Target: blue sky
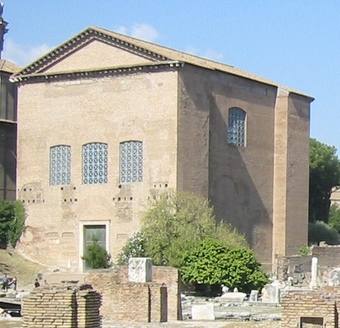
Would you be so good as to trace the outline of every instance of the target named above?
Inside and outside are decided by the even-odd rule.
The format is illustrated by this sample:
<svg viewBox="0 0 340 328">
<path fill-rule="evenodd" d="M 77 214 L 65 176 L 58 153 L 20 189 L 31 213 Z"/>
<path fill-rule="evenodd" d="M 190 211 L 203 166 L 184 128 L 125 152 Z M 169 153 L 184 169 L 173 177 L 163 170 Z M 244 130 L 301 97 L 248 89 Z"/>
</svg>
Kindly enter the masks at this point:
<svg viewBox="0 0 340 328">
<path fill-rule="evenodd" d="M 336 146 L 340 155 L 340 98 L 337 94 L 340 90 L 340 1 L 336 0 L 203 0 L 175 0 L 169 1 L 155 0 L 3 0 L 4 6 L 3 18 L 8 22 L 9 31 L 5 36 L 5 43 L 3 57 L 24 66 L 48 51 L 89 26 L 97 26 L 153 42 L 165 46 L 232 65 L 260 76 L 301 91 L 314 97 L 311 113 L 311 136 L 329 145 Z"/>
</svg>

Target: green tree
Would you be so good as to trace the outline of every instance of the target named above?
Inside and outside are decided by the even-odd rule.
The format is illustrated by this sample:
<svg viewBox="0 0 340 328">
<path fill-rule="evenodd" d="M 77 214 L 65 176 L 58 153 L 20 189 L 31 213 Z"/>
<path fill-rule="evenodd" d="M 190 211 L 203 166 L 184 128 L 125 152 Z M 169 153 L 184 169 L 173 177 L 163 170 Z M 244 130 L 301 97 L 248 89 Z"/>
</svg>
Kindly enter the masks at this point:
<svg viewBox="0 0 340 328">
<path fill-rule="evenodd" d="M 247 248 L 242 248 L 230 249 L 224 245 L 221 241 L 209 238 L 206 239 L 192 251 L 187 253 L 184 259 L 184 264 L 180 269 L 182 278 L 184 282 L 200 283 L 212 285 L 217 284 L 223 284 L 229 288 L 236 287 L 241 291 L 249 292 L 253 289 L 261 289 L 268 281 L 268 277 L 260 269 L 261 264 L 256 259 L 253 251 Z"/>
<path fill-rule="evenodd" d="M 25 209 L 21 201 L 16 201 L 13 203 L 14 211 L 14 218 L 11 220 L 8 238 L 9 242 L 11 246 L 15 247 L 25 229 L 26 214 Z"/>
<path fill-rule="evenodd" d="M 142 231 L 146 240 L 145 247 L 145 251 L 152 260 L 155 265 L 167 265 L 180 268 L 183 263 L 183 254 L 194 249 L 194 247 L 206 238 L 219 238 L 227 246 L 233 248 L 247 245 L 246 244 L 244 237 L 240 235 L 229 225 L 223 222 L 217 223 L 211 206 L 206 198 L 195 194 L 182 192 L 170 192 L 164 194 L 157 198 L 142 219 Z"/>
<path fill-rule="evenodd" d="M 310 139 L 310 167 L 309 190 L 309 222 L 323 221 L 327 223 L 329 214 L 330 202 L 330 196 L 333 188 L 340 185 L 340 163 L 336 153 L 336 148 L 322 143 L 314 139 Z"/>
<path fill-rule="evenodd" d="M 7 201 L 0 201 L 0 243 L 1 247 L 6 248 L 10 243 L 14 248 L 20 237 L 25 228 L 25 222 L 26 216 L 25 211 L 23 205 L 20 201 L 11 202 Z"/>
<path fill-rule="evenodd" d="M 0 244 L 2 248 L 6 248 L 8 243 L 10 227 L 11 221 L 13 221 L 15 216 L 14 211 L 13 205 L 11 202 L 5 201 L 1 201 L 0 204 Z"/>
<path fill-rule="evenodd" d="M 340 233 L 340 209 L 338 205 L 336 204 L 332 204 L 330 207 L 329 216 L 329 220 L 328 218 L 329 225 L 333 228 L 339 233 Z"/>
<path fill-rule="evenodd" d="M 98 242 L 98 240 L 94 239 L 91 245 L 87 246 L 85 253 L 85 255 L 81 258 L 86 261 L 87 261 L 88 265 L 93 269 L 100 269 L 109 268 L 111 265 L 111 257 L 108 253 Z"/>
</svg>

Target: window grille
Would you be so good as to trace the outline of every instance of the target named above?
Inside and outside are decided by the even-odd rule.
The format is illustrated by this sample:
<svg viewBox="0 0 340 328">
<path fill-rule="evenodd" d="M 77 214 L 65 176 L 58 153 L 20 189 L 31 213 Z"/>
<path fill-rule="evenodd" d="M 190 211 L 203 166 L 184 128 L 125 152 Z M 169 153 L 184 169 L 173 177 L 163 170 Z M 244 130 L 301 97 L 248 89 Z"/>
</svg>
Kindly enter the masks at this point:
<svg viewBox="0 0 340 328">
<path fill-rule="evenodd" d="M 137 182 L 141 182 L 143 178 L 143 143 L 139 141 L 129 141 L 120 143 L 120 182 L 123 183 Z"/>
<path fill-rule="evenodd" d="M 71 181 L 71 147 L 66 145 L 55 146 L 50 148 L 50 185 L 69 185 Z"/>
<path fill-rule="evenodd" d="M 83 146 L 83 184 L 102 184 L 107 183 L 108 179 L 108 148 L 107 144 L 103 143 L 90 143 Z"/>
<path fill-rule="evenodd" d="M 246 113 L 242 109 L 236 108 L 230 108 L 228 114 L 228 143 L 237 146 L 245 146 L 245 125 Z"/>
</svg>

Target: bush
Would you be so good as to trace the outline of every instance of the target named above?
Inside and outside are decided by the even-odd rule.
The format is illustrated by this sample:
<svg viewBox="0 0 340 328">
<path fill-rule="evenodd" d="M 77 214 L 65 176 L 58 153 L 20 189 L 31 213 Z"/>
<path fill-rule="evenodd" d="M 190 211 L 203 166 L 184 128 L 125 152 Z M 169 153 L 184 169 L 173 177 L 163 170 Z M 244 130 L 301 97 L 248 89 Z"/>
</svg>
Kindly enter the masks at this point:
<svg viewBox="0 0 340 328">
<path fill-rule="evenodd" d="M 146 241 L 144 245 L 146 254 L 150 257 L 155 265 L 166 265 L 179 268 L 183 263 L 183 254 L 192 250 L 206 238 L 212 238 L 221 239 L 223 243 L 231 248 L 245 246 L 246 244 L 244 237 L 239 234 L 229 225 L 223 222 L 217 224 L 213 209 L 210 205 L 208 200 L 202 196 L 190 193 L 173 191 L 158 196 L 152 205 L 142 218 L 142 232 Z"/>
<path fill-rule="evenodd" d="M 322 221 L 318 221 L 314 223 L 309 223 L 308 232 L 308 240 L 309 244 L 317 244 L 322 241 L 324 241 L 328 244 L 330 245 L 334 245 L 339 244 L 339 238 L 337 230 L 336 230 L 327 224 Z"/>
<path fill-rule="evenodd" d="M 103 247 L 99 244 L 97 240 L 93 239 L 92 244 L 87 247 L 86 250 L 85 255 L 81 258 L 86 261 L 87 261 L 88 265 L 93 269 L 100 269 L 109 268 L 111 265 L 111 257 Z"/>
<path fill-rule="evenodd" d="M 254 289 L 260 290 L 268 281 L 268 276 L 259 269 L 261 265 L 255 258 L 253 251 L 247 248 L 228 249 L 221 241 L 212 238 L 208 238 L 191 252 L 187 253 L 184 259 L 184 264 L 180 270 L 184 282 L 207 284 L 212 285 L 219 284 L 223 284 L 229 288 L 237 287 L 238 289 L 248 293 Z"/>
<path fill-rule="evenodd" d="M 124 265 L 128 264 L 129 258 L 132 257 L 148 257 L 146 252 L 145 249 L 146 240 L 144 234 L 141 232 L 137 232 L 130 238 L 128 240 L 121 250 L 117 257 L 116 263 L 119 265 Z"/>
</svg>

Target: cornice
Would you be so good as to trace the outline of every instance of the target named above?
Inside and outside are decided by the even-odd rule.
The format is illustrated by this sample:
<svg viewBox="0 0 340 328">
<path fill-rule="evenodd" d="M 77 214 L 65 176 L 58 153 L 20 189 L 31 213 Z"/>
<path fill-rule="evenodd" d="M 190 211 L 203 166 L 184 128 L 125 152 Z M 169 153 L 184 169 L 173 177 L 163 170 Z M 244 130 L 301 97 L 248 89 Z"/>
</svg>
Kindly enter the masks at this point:
<svg viewBox="0 0 340 328">
<path fill-rule="evenodd" d="M 156 62 L 131 66 L 110 67 L 90 70 L 86 71 L 82 70 L 78 71 L 67 71 L 55 73 L 51 72 L 47 73 L 42 72 L 42 73 L 15 75 L 13 75 L 10 79 L 11 82 L 18 83 L 25 82 L 29 80 L 33 82 L 49 82 L 57 80 L 68 80 L 92 78 L 103 77 L 108 76 L 121 75 L 141 73 L 147 73 L 157 71 L 172 70 L 176 70 L 179 68 L 184 66 L 184 62 L 174 61 L 169 61 L 165 62 Z"/>
</svg>

